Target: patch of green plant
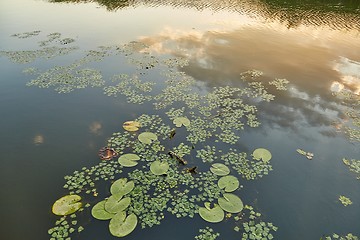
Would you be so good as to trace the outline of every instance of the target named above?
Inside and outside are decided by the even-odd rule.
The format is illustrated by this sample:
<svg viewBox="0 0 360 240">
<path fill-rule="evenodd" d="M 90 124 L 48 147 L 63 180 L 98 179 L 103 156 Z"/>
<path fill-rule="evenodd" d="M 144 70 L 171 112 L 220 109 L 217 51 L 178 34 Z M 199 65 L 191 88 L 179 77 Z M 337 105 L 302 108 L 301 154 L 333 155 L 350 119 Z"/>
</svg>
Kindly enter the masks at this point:
<svg viewBox="0 0 360 240">
<path fill-rule="evenodd" d="M 335 233 L 332 234 L 332 235 L 321 237 L 320 240 L 359 240 L 359 237 L 355 235 L 354 235 L 351 233 L 345 234 L 347 235 L 342 235 Z"/>
<path fill-rule="evenodd" d="M 350 200 L 351 199 L 345 196 L 341 195 L 339 196 L 339 200 L 345 207 L 352 204 L 354 203 Z"/>
<path fill-rule="evenodd" d="M 343 163 L 348 167 L 350 171 L 356 173 L 357 175 L 356 179 L 360 179 L 360 160 L 353 159 L 349 159 L 343 158 Z"/>
<path fill-rule="evenodd" d="M 199 229 L 199 235 L 195 236 L 195 240 L 213 240 L 217 239 L 220 235 L 220 233 L 215 233 L 213 229 L 209 227 L 205 227 L 204 229 Z"/>
</svg>

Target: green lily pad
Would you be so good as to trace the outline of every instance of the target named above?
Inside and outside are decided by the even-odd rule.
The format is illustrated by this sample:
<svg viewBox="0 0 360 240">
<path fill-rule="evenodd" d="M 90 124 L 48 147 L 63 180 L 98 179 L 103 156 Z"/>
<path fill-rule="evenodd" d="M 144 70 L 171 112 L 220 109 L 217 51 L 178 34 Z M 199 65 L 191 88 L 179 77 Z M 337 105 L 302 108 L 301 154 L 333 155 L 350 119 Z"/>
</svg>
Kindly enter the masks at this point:
<svg viewBox="0 0 360 240">
<path fill-rule="evenodd" d="M 232 192 L 239 188 L 239 181 L 235 176 L 229 175 L 228 176 L 224 176 L 219 179 L 218 184 L 218 185 L 220 189 L 224 189 L 227 192 Z"/>
<path fill-rule="evenodd" d="M 126 130 L 131 132 L 138 131 L 141 126 L 142 125 L 138 122 L 134 121 L 126 121 L 125 123 L 124 121 L 123 128 Z"/>
<path fill-rule="evenodd" d="M 220 163 L 215 163 L 211 166 L 210 171 L 216 175 L 220 176 L 224 176 L 229 174 L 230 173 L 230 169 L 225 165 Z"/>
<path fill-rule="evenodd" d="M 182 125 L 187 126 L 191 125 L 190 124 L 190 120 L 188 118 L 184 117 L 178 117 L 174 119 L 173 122 L 176 126 L 177 127 L 181 127 Z"/>
<path fill-rule="evenodd" d="M 124 199 L 122 194 L 116 194 L 111 196 L 110 196 L 108 200 L 105 203 L 105 210 L 109 212 L 110 213 L 116 213 L 120 212 L 124 210 L 129 206 L 131 202 L 131 198 L 129 197 L 125 197 Z"/>
<path fill-rule="evenodd" d="M 71 214 L 75 212 L 81 208 L 82 204 L 80 201 L 81 201 L 81 197 L 78 195 L 66 195 L 55 201 L 55 202 L 52 207 L 52 211 L 55 215 L 59 215 L 62 216 Z"/>
<path fill-rule="evenodd" d="M 205 221 L 213 223 L 217 223 L 222 221 L 224 219 L 225 215 L 223 209 L 218 205 L 216 204 L 215 203 L 213 208 L 210 207 L 210 203 L 206 202 L 204 205 L 206 206 L 204 207 L 199 207 L 199 214 Z"/>
<path fill-rule="evenodd" d="M 123 237 L 128 235 L 129 234 L 136 228 L 138 220 L 137 221 L 137 216 L 133 213 L 126 217 L 126 214 L 123 212 L 119 212 L 112 218 L 109 224 L 109 228 L 110 232 L 113 236 L 119 237 Z"/>
<path fill-rule="evenodd" d="M 218 199 L 218 203 L 223 210 L 230 213 L 237 213 L 241 212 L 244 206 L 242 200 L 237 196 L 233 194 L 229 193 L 225 193 L 222 197 Z"/>
<path fill-rule="evenodd" d="M 263 160 L 261 161 L 268 162 L 272 157 L 272 155 L 269 150 L 262 148 L 259 148 L 255 149 L 252 155 L 254 159 L 259 160 Z"/>
<path fill-rule="evenodd" d="M 129 193 L 133 190 L 134 186 L 134 182 L 132 181 L 127 181 L 127 179 L 125 178 L 121 178 L 117 180 L 111 185 L 110 190 L 111 194 L 116 195 L 114 194 L 118 194 L 125 195 Z"/>
<path fill-rule="evenodd" d="M 118 161 L 122 166 L 127 167 L 132 167 L 137 165 L 139 163 L 136 161 L 140 160 L 140 158 L 137 154 L 129 153 L 128 154 L 124 154 L 118 158 Z"/>
<path fill-rule="evenodd" d="M 103 200 L 103 201 L 97 203 L 92 209 L 91 213 L 93 217 L 99 220 L 108 220 L 112 218 L 115 214 L 107 212 L 105 208 L 105 204 L 107 200 Z"/>
<path fill-rule="evenodd" d="M 152 142 L 157 140 L 158 139 L 156 134 L 155 134 L 151 132 L 145 132 L 141 133 L 138 137 L 138 140 L 143 143 L 147 144 L 151 144 Z"/>
<path fill-rule="evenodd" d="M 161 175 L 165 174 L 168 170 L 169 168 L 169 164 L 167 162 L 163 162 L 156 160 L 158 161 L 154 161 L 150 166 L 150 170 L 153 174 L 157 175 Z"/>
</svg>

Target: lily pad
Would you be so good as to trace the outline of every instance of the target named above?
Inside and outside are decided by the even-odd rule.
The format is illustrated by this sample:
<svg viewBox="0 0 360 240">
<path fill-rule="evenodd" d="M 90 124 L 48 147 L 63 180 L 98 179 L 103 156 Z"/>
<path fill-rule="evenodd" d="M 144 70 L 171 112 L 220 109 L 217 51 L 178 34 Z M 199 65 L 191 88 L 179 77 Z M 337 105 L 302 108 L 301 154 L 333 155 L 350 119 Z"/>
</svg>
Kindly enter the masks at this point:
<svg viewBox="0 0 360 240">
<path fill-rule="evenodd" d="M 115 194 L 115 195 L 110 196 L 108 200 L 105 203 L 105 210 L 109 212 L 110 213 L 116 213 L 120 212 L 124 210 L 129 206 L 131 202 L 131 198 L 129 197 L 127 197 L 123 198 L 123 195 L 119 194 Z"/>
<path fill-rule="evenodd" d="M 131 132 L 136 131 L 138 131 L 141 126 L 142 125 L 138 122 L 134 121 L 126 121 L 125 123 L 124 121 L 123 128 L 126 130 Z"/>
<path fill-rule="evenodd" d="M 233 194 L 229 193 L 225 193 L 222 197 L 218 199 L 218 203 L 223 210 L 230 213 L 237 213 L 241 212 L 244 206 L 243 203 L 239 197 Z"/>
<path fill-rule="evenodd" d="M 105 208 L 105 204 L 107 200 L 103 200 L 103 201 L 97 203 L 92 209 L 91 213 L 93 217 L 99 220 L 108 220 L 112 218 L 115 214 L 108 212 Z"/>
<path fill-rule="evenodd" d="M 140 160 L 140 158 L 137 154 L 129 153 L 128 153 L 123 155 L 118 158 L 118 161 L 122 166 L 127 167 L 132 167 L 137 165 L 139 163 L 136 161 Z"/>
<path fill-rule="evenodd" d="M 138 220 L 137 221 L 137 216 L 133 213 L 126 217 L 126 214 L 123 212 L 119 212 L 112 218 L 109 224 L 109 228 L 110 232 L 113 236 L 119 237 L 123 237 L 128 235 L 129 234 L 136 228 Z"/>
<path fill-rule="evenodd" d="M 156 160 L 158 161 L 154 161 L 150 166 L 150 170 L 153 174 L 157 175 L 161 175 L 165 174 L 168 170 L 169 168 L 169 164 L 167 162 L 163 162 Z"/>
<path fill-rule="evenodd" d="M 174 119 L 173 122 L 176 126 L 177 127 L 181 127 L 182 125 L 185 126 L 189 126 L 190 124 L 190 120 L 188 118 L 184 117 L 178 117 Z"/>
<path fill-rule="evenodd" d="M 114 195 L 116 194 L 125 195 L 129 193 L 133 190 L 134 186 L 134 182 L 133 181 L 129 181 L 125 178 L 120 178 L 113 183 L 110 188 L 110 192 Z"/>
<path fill-rule="evenodd" d="M 139 141 L 146 144 L 151 144 L 152 142 L 157 140 L 158 139 L 156 134 L 155 134 L 151 132 L 145 132 L 141 133 L 138 137 Z"/>
<path fill-rule="evenodd" d="M 199 214 L 204 220 L 212 223 L 216 223 L 220 222 L 224 219 L 225 215 L 223 210 L 222 209 L 219 205 L 216 204 L 215 203 L 213 208 L 210 207 L 210 203 L 206 202 L 205 205 L 205 207 L 199 207 Z"/>
<path fill-rule="evenodd" d="M 232 192 L 239 188 L 239 181 L 235 176 L 229 175 L 228 176 L 224 176 L 219 179 L 218 184 L 218 185 L 220 189 L 224 189 L 227 192 Z"/>
<path fill-rule="evenodd" d="M 255 149 L 252 155 L 254 159 L 259 160 L 263 160 L 261 161 L 268 162 L 272 157 L 272 155 L 269 150 L 262 148 L 259 148 Z"/>
<path fill-rule="evenodd" d="M 81 201 L 81 197 L 78 195 L 66 195 L 55 201 L 55 202 L 52 207 L 52 211 L 55 215 L 59 215 L 62 216 L 71 214 L 75 212 L 81 208 L 82 204 L 80 201 Z"/>
<path fill-rule="evenodd" d="M 229 174 L 230 173 L 230 169 L 225 165 L 220 163 L 216 163 L 212 164 L 212 165 L 210 169 L 210 171 L 216 175 L 220 176 L 224 176 Z"/>
</svg>

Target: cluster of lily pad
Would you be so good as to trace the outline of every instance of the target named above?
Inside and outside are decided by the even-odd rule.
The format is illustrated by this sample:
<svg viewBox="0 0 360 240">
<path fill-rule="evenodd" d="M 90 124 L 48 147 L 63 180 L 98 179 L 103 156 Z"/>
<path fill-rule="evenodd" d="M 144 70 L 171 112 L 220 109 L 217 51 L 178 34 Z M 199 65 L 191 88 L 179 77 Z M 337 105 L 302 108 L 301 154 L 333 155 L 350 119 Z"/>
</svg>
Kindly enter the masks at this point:
<svg viewBox="0 0 360 240">
<path fill-rule="evenodd" d="M 71 240 L 71 234 L 75 233 L 79 233 L 84 230 L 84 226 L 77 226 L 78 224 L 77 216 L 74 212 L 82 211 L 86 208 L 90 207 L 89 203 L 83 205 L 81 196 L 73 194 L 69 194 L 71 195 L 66 195 L 56 200 L 52 207 L 52 212 L 56 215 L 61 216 L 61 218 L 55 222 L 55 227 L 48 229 L 48 233 L 50 236 L 50 240 Z"/>
<path fill-rule="evenodd" d="M 360 141 L 360 96 L 351 91 L 347 90 L 343 90 L 339 92 L 334 92 L 333 94 L 341 100 L 342 100 L 342 104 L 348 108 L 344 111 L 345 114 L 349 119 L 350 124 L 346 124 L 340 123 L 341 126 L 343 131 L 351 141 Z"/>
<path fill-rule="evenodd" d="M 206 93 L 198 91 L 195 79 L 175 69 L 186 65 L 187 61 L 182 58 L 173 58 L 163 59 L 151 54 L 145 45 L 139 42 L 132 42 L 123 46 L 103 47 L 88 51 L 84 57 L 66 66 L 57 66 L 43 72 L 35 68 L 29 68 L 24 72 L 38 76 L 27 84 L 44 88 L 50 87 L 63 94 L 81 88 L 90 87 L 104 87 L 105 94 L 113 96 L 125 96 L 128 102 L 139 104 L 147 102 L 152 103 L 155 109 L 167 115 L 168 119 L 155 115 L 142 115 L 132 121 L 124 122 L 122 130 L 113 134 L 108 141 L 107 147 L 120 157 L 116 160 L 110 158 L 91 168 L 84 168 L 67 177 L 64 187 L 69 190 L 70 195 L 87 193 L 86 197 L 98 196 L 97 181 L 102 180 L 110 182 L 118 178 L 111 186 L 110 191 L 112 195 L 96 204 L 92 209 L 92 214 L 96 219 L 110 220 L 109 229 L 114 236 L 123 237 L 132 232 L 138 224 L 143 228 L 160 224 L 168 212 L 179 218 L 200 216 L 206 222 L 217 223 L 232 216 L 242 214 L 244 205 L 237 193 L 242 187 L 236 173 L 246 180 L 256 179 L 268 174 L 272 169 L 270 161 L 272 157 L 269 150 L 262 148 L 256 149 L 250 154 L 232 149 L 231 146 L 240 140 L 240 132 L 246 127 L 258 127 L 260 123 L 257 118 L 257 105 L 264 101 L 272 101 L 275 96 L 269 92 L 266 86 L 257 79 L 264 73 L 254 70 L 243 73 L 239 78 L 243 80 L 243 87 L 214 87 Z M 131 65 L 135 66 L 137 71 L 113 76 L 115 85 L 107 84 L 103 78 L 101 72 L 85 65 L 116 55 L 124 56 Z M 244 235 L 257 237 L 260 233 L 264 238 L 271 239 L 269 231 L 274 229 L 271 224 L 254 223 L 250 221 L 247 228 L 242 229 Z M 61 39 L 61 34 L 49 34 L 46 40 L 39 42 L 42 49 L 49 48 L 51 44 L 69 44 L 73 41 L 68 38 Z M 159 81 L 155 82 L 140 80 L 147 72 L 155 68 L 160 72 Z M 275 79 L 273 83 L 280 90 L 285 90 L 287 81 Z M 221 141 L 225 149 L 218 149 L 217 145 Z M 211 163 L 211 167 L 205 164 L 198 162 Z M 131 188 L 124 187 L 131 182 Z M 207 234 L 209 229 L 202 233 Z M 154 86 L 159 82 L 160 86 Z M 209 234 L 213 237 L 218 235 Z M 35 55 L 32 59 L 39 57 Z"/>
<path fill-rule="evenodd" d="M 213 240 L 217 239 L 220 235 L 220 233 L 215 233 L 213 229 L 209 227 L 205 227 L 204 229 L 199 229 L 199 235 L 195 236 L 195 240 Z"/>
<path fill-rule="evenodd" d="M 262 214 L 260 213 L 255 211 L 253 207 L 249 205 L 245 205 L 243 213 L 240 215 L 236 215 L 234 218 L 236 222 L 240 222 L 240 226 L 235 226 L 234 230 L 238 232 L 238 231 L 243 230 L 242 237 L 241 239 L 245 240 L 252 239 L 268 239 L 270 240 L 274 238 L 272 232 L 275 232 L 279 229 L 270 222 L 265 222 L 261 220 L 261 218 Z M 247 221 L 240 221 L 246 219 L 245 218 L 249 220 Z"/>
<path fill-rule="evenodd" d="M 296 151 L 300 154 L 306 157 L 307 159 L 312 160 L 312 159 L 314 155 L 314 154 L 310 152 L 306 152 L 305 150 L 301 149 L 297 149 Z"/>
<path fill-rule="evenodd" d="M 322 240 L 359 240 L 359 237 L 354 235 L 351 233 L 349 233 L 345 235 L 340 235 L 336 233 L 334 233 L 330 236 L 326 236 L 319 239 Z"/>
<path fill-rule="evenodd" d="M 343 158 L 343 160 L 342 160 L 345 165 L 348 166 L 349 170 L 352 172 L 356 173 L 357 175 L 357 179 L 360 179 L 360 160 L 353 159 L 349 159 Z"/>
<path fill-rule="evenodd" d="M 339 197 L 339 201 L 345 206 L 347 206 L 352 204 L 354 203 L 350 200 L 351 199 L 345 196 L 341 195 Z"/>
</svg>

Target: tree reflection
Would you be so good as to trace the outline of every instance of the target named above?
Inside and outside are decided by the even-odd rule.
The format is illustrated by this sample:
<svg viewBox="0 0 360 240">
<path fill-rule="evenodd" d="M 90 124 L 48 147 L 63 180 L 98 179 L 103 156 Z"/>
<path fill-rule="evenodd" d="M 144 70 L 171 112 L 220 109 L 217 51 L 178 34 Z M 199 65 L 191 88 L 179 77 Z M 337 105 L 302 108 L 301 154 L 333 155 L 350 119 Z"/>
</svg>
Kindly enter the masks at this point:
<svg viewBox="0 0 360 240">
<path fill-rule="evenodd" d="M 95 2 L 102 6 L 106 7 L 110 11 L 114 11 L 128 7 L 134 7 L 145 6 L 149 7 L 168 6 L 176 8 L 187 8 L 199 10 L 208 10 L 215 11 L 225 10 L 231 12 L 237 12 L 250 15 L 261 16 L 267 19 L 280 21 L 287 24 L 290 29 L 301 24 L 316 25 L 327 25 L 337 29 L 360 29 L 360 1 L 324 0 L 291 0 L 287 1 L 277 0 L 241 0 L 243 1 L 233 0 L 228 1 L 214 0 L 210 1 L 204 0 L 189 1 L 189 0 L 104 0 L 48 0 L 54 3 L 64 2 L 69 3 L 80 3 Z"/>
</svg>

